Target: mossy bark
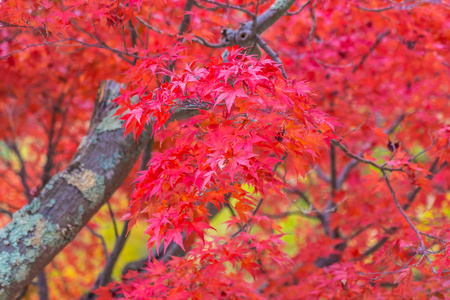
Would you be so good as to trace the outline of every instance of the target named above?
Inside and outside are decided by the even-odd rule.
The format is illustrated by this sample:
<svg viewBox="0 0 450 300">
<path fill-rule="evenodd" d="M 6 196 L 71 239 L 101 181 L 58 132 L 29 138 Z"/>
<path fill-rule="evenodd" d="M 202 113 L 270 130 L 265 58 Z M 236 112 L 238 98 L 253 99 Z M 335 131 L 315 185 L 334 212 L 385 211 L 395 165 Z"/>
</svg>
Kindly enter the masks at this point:
<svg viewBox="0 0 450 300">
<path fill-rule="evenodd" d="M 33 280 L 54 257 L 69 243 L 121 184 L 137 160 L 144 146 L 148 141 L 150 137 L 144 132 L 137 143 L 131 136 L 124 137 L 123 121 L 116 116 L 111 116 L 115 113 L 114 105 L 111 101 L 120 94 L 120 85 L 112 81 L 104 81 L 100 86 L 89 130 L 73 159 L 67 168 L 62 172 L 54 176 L 39 195 L 31 203 L 14 214 L 11 222 L 0 231 L 0 299 L 11 299 Z"/>
</svg>

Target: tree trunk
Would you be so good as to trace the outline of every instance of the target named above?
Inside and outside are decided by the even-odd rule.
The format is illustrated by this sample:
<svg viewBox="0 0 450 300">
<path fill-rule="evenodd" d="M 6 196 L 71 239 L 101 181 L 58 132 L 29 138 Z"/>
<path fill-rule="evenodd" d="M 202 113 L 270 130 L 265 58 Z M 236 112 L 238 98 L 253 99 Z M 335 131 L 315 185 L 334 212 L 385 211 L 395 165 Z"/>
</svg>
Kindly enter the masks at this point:
<svg viewBox="0 0 450 300">
<path fill-rule="evenodd" d="M 120 84 L 110 81 L 105 81 L 100 85 L 89 130 L 68 167 L 62 172 L 54 176 L 39 195 L 29 204 L 14 214 L 11 222 L 0 231 L 0 299 L 11 299 L 22 291 L 44 268 L 78 233 L 98 210 L 112 195 L 121 184 L 137 160 L 150 135 L 144 132 L 137 143 L 132 136 L 124 137 L 123 121 L 117 116 L 112 117 L 116 110 L 112 101 L 120 94 Z"/>
</svg>

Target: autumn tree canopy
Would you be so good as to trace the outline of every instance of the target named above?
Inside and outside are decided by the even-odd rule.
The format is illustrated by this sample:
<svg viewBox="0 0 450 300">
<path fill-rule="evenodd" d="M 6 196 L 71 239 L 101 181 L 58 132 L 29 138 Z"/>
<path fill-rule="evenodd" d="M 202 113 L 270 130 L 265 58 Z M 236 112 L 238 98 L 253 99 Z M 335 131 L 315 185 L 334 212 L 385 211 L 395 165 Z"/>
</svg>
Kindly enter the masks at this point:
<svg viewBox="0 0 450 300">
<path fill-rule="evenodd" d="M 450 150 L 450 5 L 441 0 L 307 1 L 283 0 L 196 0 L 150 1 L 144 0 L 50 1 L 0 0 L 0 192 L 0 299 L 317 299 L 445 299 L 450 296 L 449 168 Z"/>
</svg>

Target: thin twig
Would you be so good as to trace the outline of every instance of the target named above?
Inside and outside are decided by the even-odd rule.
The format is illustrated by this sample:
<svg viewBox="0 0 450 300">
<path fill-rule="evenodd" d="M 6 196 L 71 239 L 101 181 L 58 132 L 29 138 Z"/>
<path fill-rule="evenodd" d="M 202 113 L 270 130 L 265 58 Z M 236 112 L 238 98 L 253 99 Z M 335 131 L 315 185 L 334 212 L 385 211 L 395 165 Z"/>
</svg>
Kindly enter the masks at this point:
<svg viewBox="0 0 450 300">
<path fill-rule="evenodd" d="M 43 169 L 42 180 L 41 186 L 43 187 L 47 184 L 51 177 L 51 173 L 53 169 L 54 165 L 54 161 L 55 149 L 57 147 L 57 143 L 55 139 L 55 134 L 56 122 L 57 114 L 62 106 L 62 102 L 66 94 L 62 92 L 57 102 L 53 105 L 52 110 L 49 130 L 48 135 L 48 142 L 46 154 L 47 158 L 46 162 Z"/>
<path fill-rule="evenodd" d="M 256 41 L 259 46 L 272 58 L 272 60 L 278 63 L 283 76 L 283 78 L 287 79 L 287 75 L 283 67 L 283 65 L 280 59 L 279 58 L 278 54 L 275 53 L 261 37 L 260 35 L 256 34 Z"/>
<path fill-rule="evenodd" d="M 304 9 L 311 1 L 312 0 L 308 0 L 305 4 L 301 6 L 299 10 L 292 12 L 288 12 L 285 14 L 291 16 L 294 15 L 301 13 Z"/>
<path fill-rule="evenodd" d="M 200 0 L 200 1 L 211 4 L 218 6 L 216 7 L 228 8 L 236 10 L 241 11 L 253 18 L 254 16 L 255 15 L 248 10 L 236 5 L 234 5 L 227 3 L 220 3 L 215 1 L 209 0 Z"/>
<path fill-rule="evenodd" d="M 107 44 L 104 44 L 100 43 L 96 45 L 97 44 L 91 44 L 72 38 L 68 39 L 70 40 L 80 44 L 81 45 L 89 47 L 93 47 L 101 49 L 105 49 L 117 54 L 118 56 L 127 62 L 132 65 L 134 64 L 132 60 L 129 59 L 125 56 L 129 56 L 135 58 L 139 58 L 139 56 L 129 53 L 124 52 L 114 48 L 109 47 Z M 74 45 L 69 45 L 72 46 L 76 46 Z"/>
<path fill-rule="evenodd" d="M 19 161 L 20 165 L 20 170 L 18 174 L 25 192 L 25 196 L 27 200 L 28 203 L 31 203 L 32 199 L 32 197 L 30 193 L 30 188 L 27 181 L 28 175 L 24 160 L 19 150 L 15 141 L 14 141 L 10 143 L 6 143 L 6 144 L 15 154 Z"/>
<path fill-rule="evenodd" d="M 64 40 L 60 40 L 49 42 L 40 43 L 32 44 L 28 45 L 18 50 L 14 51 L 2 56 L 0 56 L 0 60 L 3 60 L 8 58 L 18 53 L 26 50 L 30 48 L 42 46 L 50 46 L 58 43 L 61 42 L 67 41 L 67 39 L 62 39 Z"/>
<path fill-rule="evenodd" d="M 353 63 L 350 63 L 346 65 L 341 66 L 337 65 L 333 65 L 323 62 L 316 58 L 312 44 L 313 39 L 317 25 L 317 21 L 315 11 L 316 13 L 316 6 L 318 1 L 315 1 L 314 4 L 310 8 L 310 12 L 312 20 L 312 23 L 308 38 L 308 43 L 310 50 L 311 56 L 318 65 L 330 68 L 345 68 L 349 67 L 353 65 Z"/>
<path fill-rule="evenodd" d="M 337 164 L 336 157 L 336 150 L 334 145 L 330 143 L 330 182 L 331 188 L 330 199 L 327 201 L 326 208 L 322 215 L 321 221 L 324 229 L 327 236 L 332 236 L 334 231 L 335 230 L 331 231 L 329 226 L 330 220 L 330 213 L 335 211 L 336 207 L 334 204 L 334 200 L 337 188 L 337 175 L 336 162 Z"/>
<path fill-rule="evenodd" d="M 336 187 L 339 191 L 341 189 L 343 184 L 349 175 L 350 171 L 360 162 L 357 160 L 353 160 L 344 166 L 340 175 L 337 180 Z"/>
<path fill-rule="evenodd" d="M 227 207 L 230 212 L 232 216 L 232 217 L 237 218 L 236 213 L 233 208 L 229 201 L 228 201 L 226 202 L 225 203 L 225 207 Z M 242 229 L 242 225 L 239 223 L 237 223 L 237 227 L 238 226 L 241 231 Z"/>
<path fill-rule="evenodd" d="M 387 237 L 383 237 L 383 238 L 379 240 L 376 244 L 365 251 L 359 258 L 359 259 L 363 259 L 376 251 L 380 248 L 387 242 L 389 238 Z M 447 162 L 445 162 L 439 167 L 441 168 L 437 168 L 438 160 L 437 158 L 433 163 L 429 170 L 430 174 L 426 178 L 430 180 L 441 170 L 447 165 Z M 408 203 L 404 204 L 402 208 L 403 210 L 407 210 L 410 206 L 418 194 L 421 190 L 421 189 L 422 188 L 418 187 L 414 189 L 414 190 L 408 197 Z M 388 232 L 393 233 L 399 229 L 394 227 L 393 227 L 388 230 Z"/>
<path fill-rule="evenodd" d="M 438 168 L 437 169 L 438 166 L 439 158 L 436 158 L 429 170 L 430 174 L 426 176 L 426 179 L 431 180 L 434 176 L 436 174 L 446 166 L 449 164 L 446 162 L 445 162 Z M 422 189 L 420 186 L 416 188 L 415 188 L 413 192 L 409 195 L 407 199 L 408 201 L 403 207 L 404 210 L 407 210 L 414 200 L 417 195 Z"/>
<path fill-rule="evenodd" d="M 89 231 L 95 236 L 100 239 L 102 246 L 105 258 L 106 262 L 107 261 L 109 257 L 106 244 L 104 238 L 101 234 L 98 233 L 93 229 L 89 226 L 86 226 Z"/>
<path fill-rule="evenodd" d="M 164 32 L 154 27 L 138 16 L 136 16 L 136 19 L 142 23 L 143 25 L 152 30 L 158 33 L 162 34 Z"/>
<path fill-rule="evenodd" d="M 295 215 L 300 215 L 304 217 L 314 219 L 318 219 L 319 217 L 315 215 L 312 215 L 303 211 L 287 211 L 289 212 L 285 212 L 278 214 L 262 214 L 265 216 L 272 219 L 279 219 L 284 218 L 288 216 Z"/>
<path fill-rule="evenodd" d="M 257 18 L 259 10 L 260 1 L 258 0 L 257 0 L 255 9 L 255 13 L 253 17 L 252 31 L 252 35 L 256 35 L 257 33 Z"/>
<path fill-rule="evenodd" d="M 410 226 L 416 234 L 419 240 L 420 244 L 420 252 L 422 252 L 431 264 L 432 262 L 431 258 L 429 256 L 420 232 L 415 226 L 406 214 L 405 212 L 401 206 L 394 190 L 390 183 L 390 181 L 384 169 L 382 167 L 381 171 L 388 187 L 394 200 L 396 206 L 399 211 Z M 434 268 L 432 268 L 435 273 L 437 273 Z"/>
<path fill-rule="evenodd" d="M 416 159 L 416 158 L 425 153 L 431 149 L 432 149 L 435 144 L 437 140 L 435 138 L 432 142 L 432 144 L 430 146 L 418 153 L 407 161 L 412 162 Z"/>
<path fill-rule="evenodd" d="M 367 53 L 363 55 L 363 56 L 358 64 L 353 68 L 352 73 L 355 73 L 363 64 L 368 57 L 375 49 L 385 37 L 391 33 L 391 30 L 389 29 L 384 32 L 378 35 L 376 40 Z"/>
<path fill-rule="evenodd" d="M 332 212 L 331 210 L 329 211 L 326 209 L 322 211 L 313 206 L 313 205 L 305 193 L 297 188 L 292 188 L 287 190 L 287 192 L 294 193 L 302 198 L 303 201 L 309 206 L 308 210 L 305 210 L 300 207 L 301 206 L 297 204 L 297 202 L 292 201 L 305 215 L 310 215 L 311 213 L 315 213 L 316 218 L 318 218 L 322 223 L 323 221 L 323 214 L 328 212 Z M 336 206 L 341 204 L 340 203 L 336 205 Z"/>
<path fill-rule="evenodd" d="M 98 41 L 98 37 L 95 35 L 87 31 L 80 26 L 79 25 L 75 20 L 74 18 L 69 18 L 70 22 L 80 31 L 84 33 L 94 39 Z"/>
<path fill-rule="evenodd" d="M 6 210 L 2 208 L 0 208 L 0 213 L 6 214 L 7 215 L 11 218 L 12 218 L 12 214 L 13 215 L 11 211 Z"/>
<path fill-rule="evenodd" d="M 112 207 L 110 203 L 110 201 L 106 201 L 108 202 L 106 203 L 108 207 L 109 212 L 111 217 L 114 229 L 116 240 L 118 237 L 118 230 L 116 221 L 114 213 L 112 209 Z"/>
<path fill-rule="evenodd" d="M 211 48 L 222 48 L 227 46 L 227 44 L 225 43 L 213 44 L 208 42 L 203 38 L 199 36 L 195 35 L 196 38 L 193 38 L 192 41 L 196 42 L 204 46 Z"/>
<path fill-rule="evenodd" d="M 233 234 L 230 238 L 231 239 L 233 239 L 237 237 L 241 232 L 245 232 L 249 228 L 251 224 L 252 218 L 250 218 L 246 224 Z M 262 204 L 264 199 L 262 197 L 261 200 L 260 200 L 252 213 L 253 216 L 255 216 L 259 210 Z"/>
<path fill-rule="evenodd" d="M 337 183 L 338 189 L 340 189 L 348 176 L 351 170 L 355 167 L 356 167 L 359 162 L 359 161 L 355 159 L 351 161 L 344 167 L 342 172 L 338 179 Z M 396 120 L 392 125 L 385 130 L 384 131 L 387 135 L 391 134 L 404 119 L 406 115 L 402 113 Z M 361 152 L 360 157 L 362 154 Z"/>
<path fill-rule="evenodd" d="M 381 12 L 395 8 L 393 7 L 395 6 L 390 6 L 382 8 L 368 8 L 359 6 L 355 6 L 359 9 L 370 12 Z"/>
<path fill-rule="evenodd" d="M 363 158 L 352 153 L 343 145 L 337 141 L 335 140 L 330 141 L 335 145 L 336 145 L 346 154 L 350 157 L 351 157 L 361 162 L 372 165 L 373 166 L 380 170 L 382 169 L 388 171 L 404 171 L 401 169 L 397 169 L 387 168 L 380 165 L 374 162 Z"/>
<path fill-rule="evenodd" d="M 323 180 L 327 183 L 330 183 L 331 181 L 328 175 L 326 175 L 324 171 L 318 166 L 315 167 L 315 168 L 317 176 Z"/>
<path fill-rule="evenodd" d="M 125 51 L 128 54 L 129 53 L 128 48 L 126 41 L 125 30 L 123 25 L 121 29 L 120 32 L 121 30 L 122 41 Z"/>
<path fill-rule="evenodd" d="M 354 132 L 358 131 L 359 129 L 367 123 L 370 118 L 372 114 L 373 113 L 369 113 L 368 117 L 365 120 L 365 121 L 355 128 L 351 130 L 342 136 L 341 137 L 339 140 L 340 143 L 345 137 L 346 137 Z"/>
<path fill-rule="evenodd" d="M 37 275 L 37 285 L 39 289 L 38 294 L 39 296 L 39 300 L 48 300 L 49 298 L 49 294 L 47 280 L 45 271 L 43 271 Z"/>
<path fill-rule="evenodd" d="M 381 8 L 369 8 L 367 7 L 355 6 L 359 9 L 370 12 L 381 12 L 386 11 L 392 9 L 405 10 L 409 10 L 413 9 L 418 6 L 427 3 L 434 3 L 436 2 L 432 0 L 416 1 L 418 2 L 407 0 L 402 2 L 398 2 L 393 5 Z"/>
<path fill-rule="evenodd" d="M 195 1 L 193 0 L 187 0 L 185 6 L 184 11 L 184 15 L 183 20 L 180 26 L 179 33 L 181 35 L 183 35 L 186 31 L 190 23 L 191 17 L 191 13 L 192 7 Z"/>
</svg>

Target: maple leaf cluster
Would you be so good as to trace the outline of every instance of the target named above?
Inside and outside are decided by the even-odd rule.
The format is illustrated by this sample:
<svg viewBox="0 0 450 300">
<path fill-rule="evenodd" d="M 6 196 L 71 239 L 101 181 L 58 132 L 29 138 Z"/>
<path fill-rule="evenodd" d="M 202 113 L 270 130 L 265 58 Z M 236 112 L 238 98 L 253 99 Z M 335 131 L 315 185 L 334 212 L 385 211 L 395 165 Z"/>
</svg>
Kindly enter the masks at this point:
<svg viewBox="0 0 450 300">
<path fill-rule="evenodd" d="M 214 59 L 204 67 L 194 67 L 194 63 L 187 66 L 180 75 L 163 68 L 171 64 L 172 60 L 160 57 L 139 63 L 132 72 L 134 78 L 142 78 L 146 72 L 152 78 L 159 73 L 170 77 L 170 81 L 162 83 L 152 91 L 147 91 L 147 82 L 132 82 L 129 88 L 116 101 L 128 112 L 122 117 L 125 121 L 126 132 L 133 132 L 137 139 L 147 123 L 151 123 L 154 135 L 157 131 L 161 143 L 166 139 L 172 139 L 174 147 L 154 156 L 148 164 L 148 169 L 140 173 L 136 181 L 136 187 L 131 197 L 129 217 L 135 221 L 139 214 L 147 213 L 149 217 L 146 233 L 150 236 L 149 248 L 164 242 L 166 248 L 172 240 L 184 249 L 182 239 L 183 233 L 187 238 L 193 231 L 203 238 L 203 229 L 207 228 L 207 206 L 209 202 L 219 209 L 225 205 L 230 205 L 231 198 L 237 202 L 232 205 L 242 222 L 247 222 L 246 214 L 258 203 L 254 195 L 259 195 L 267 202 L 285 200 L 282 190 L 284 183 L 277 178 L 274 168 L 286 156 L 295 158 L 297 171 L 304 177 L 310 162 L 319 159 L 318 144 L 333 137 L 334 122 L 327 119 L 323 113 L 315 109 L 307 95 L 309 91 L 303 83 L 291 83 L 283 78 L 280 70 L 274 62 L 266 57 L 259 60 L 241 53 L 239 47 L 229 48 L 228 62 Z M 197 99 L 196 105 L 208 109 L 201 109 L 199 114 L 186 121 L 168 124 L 166 129 L 160 131 L 176 110 L 191 109 L 191 99 Z M 245 183 L 255 188 L 251 194 L 240 187 Z M 140 98 L 133 103 L 132 98 L 135 94 Z"/>
<path fill-rule="evenodd" d="M 136 164 L 119 190 L 76 237 L 45 269 L 49 291 L 52 298 L 79 298 L 93 289 L 100 298 L 153 299 L 447 299 L 450 288 L 450 205 L 450 172 L 449 39 L 449 5 L 443 1 L 394 1 L 386 0 L 348 1 L 183 0 L 165 1 L 138 0 L 0 1 L 0 120 L 0 188 L 0 228 L 8 224 L 13 214 L 39 195 L 46 184 L 70 163 L 80 144 L 95 143 L 86 136 L 99 82 L 109 79 L 124 83 L 115 113 L 124 121 L 124 132 L 137 142 L 152 136 L 151 160 L 144 156 L 139 172 Z M 245 49 L 223 44 L 223 29 L 232 32 L 255 21 L 263 54 L 261 58 L 245 54 Z M 285 2 L 293 5 L 262 33 L 257 25 Z M 147 265 L 119 276 L 125 264 L 151 252 Z M 117 263 L 112 284 L 101 281 L 104 265 L 113 265 Z M 34 298 L 44 285 L 37 283 L 24 290 L 25 297 Z M 121 235 L 115 216 L 125 220 Z M 117 259 L 128 233 L 126 252 Z M 110 163 L 97 154 L 106 172 Z"/>
</svg>

